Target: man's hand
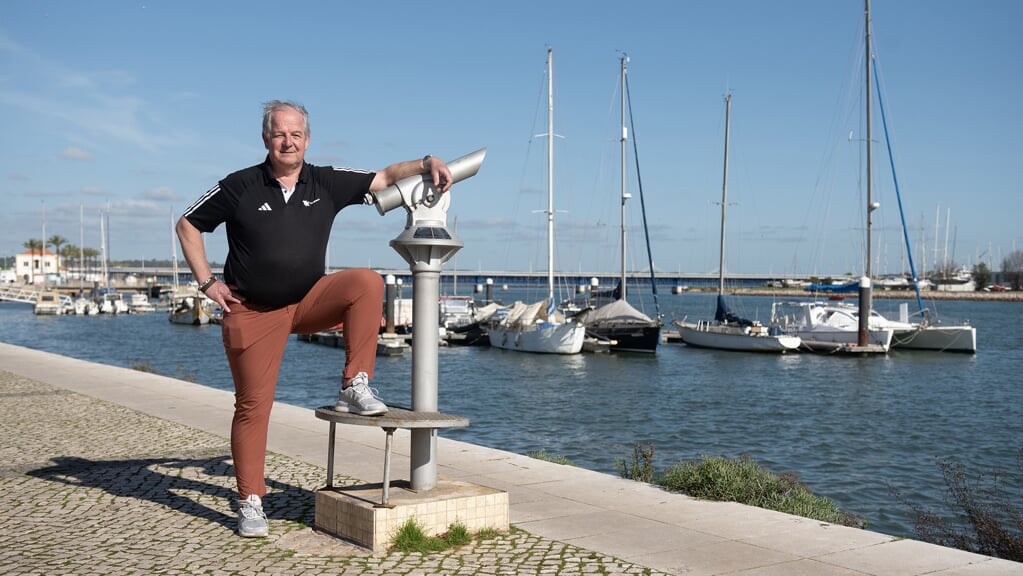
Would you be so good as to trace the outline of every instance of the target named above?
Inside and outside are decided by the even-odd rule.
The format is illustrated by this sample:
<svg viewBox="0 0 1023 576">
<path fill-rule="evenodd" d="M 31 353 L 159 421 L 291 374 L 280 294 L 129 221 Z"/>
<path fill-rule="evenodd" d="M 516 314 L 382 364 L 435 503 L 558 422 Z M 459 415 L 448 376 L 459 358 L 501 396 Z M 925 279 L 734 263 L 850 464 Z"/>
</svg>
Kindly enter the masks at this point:
<svg viewBox="0 0 1023 576">
<path fill-rule="evenodd" d="M 229 302 L 238 303 L 242 303 L 244 299 L 234 288 L 229 286 L 218 280 L 208 287 L 205 293 L 207 297 L 216 302 L 222 307 L 225 313 L 229 313 L 231 311 L 227 303 Z"/>
<path fill-rule="evenodd" d="M 452 176 L 450 170 L 444 161 L 435 157 L 430 157 L 430 170 L 433 182 L 439 192 L 445 193 L 452 187 Z"/>
</svg>

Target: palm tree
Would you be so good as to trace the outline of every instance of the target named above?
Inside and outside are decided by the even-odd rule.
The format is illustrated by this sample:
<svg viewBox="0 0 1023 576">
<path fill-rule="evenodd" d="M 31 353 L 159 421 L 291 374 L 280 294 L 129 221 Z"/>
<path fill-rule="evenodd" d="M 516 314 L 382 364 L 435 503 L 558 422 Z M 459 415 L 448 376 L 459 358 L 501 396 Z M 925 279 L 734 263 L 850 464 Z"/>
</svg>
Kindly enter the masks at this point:
<svg viewBox="0 0 1023 576">
<path fill-rule="evenodd" d="M 82 249 L 82 254 L 86 261 L 88 261 L 94 264 L 96 258 L 100 255 L 100 251 L 94 248 L 86 247 Z M 92 267 L 89 268 L 92 269 Z"/>
<path fill-rule="evenodd" d="M 34 256 L 37 249 L 40 250 L 40 272 L 42 265 L 42 259 L 43 249 L 42 242 L 38 239 L 31 239 L 23 243 L 23 247 L 29 249 L 30 253 L 30 273 L 31 271 L 30 283 L 34 284 L 35 268 Z"/>
<path fill-rule="evenodd" d="M 54 246 L 55 252 L 57 257 L 56 266 L 56 272 L 59 278 L 60 274 L 60 254 L 61 256 L 60 246 L 69 242 L 67 239 L 59 235 L 54 235 L 50 237 L 48 242 Z"/>
<path fill-rule="evenodd" d="M 79 246 L 69 243 L 62 246 L 58 253 L 60 257 L 62 257 L 66 263 L 75 263 L 79 270 L 81 269 L 80 254 Z"/>
</svg>

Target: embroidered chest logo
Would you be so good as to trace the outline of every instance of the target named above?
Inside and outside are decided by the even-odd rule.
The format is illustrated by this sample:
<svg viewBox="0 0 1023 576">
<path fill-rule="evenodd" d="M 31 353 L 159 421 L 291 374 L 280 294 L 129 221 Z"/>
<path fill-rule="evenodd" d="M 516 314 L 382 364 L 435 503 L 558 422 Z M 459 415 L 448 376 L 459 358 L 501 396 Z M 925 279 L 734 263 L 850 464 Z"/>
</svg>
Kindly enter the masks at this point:
<svg viewBox="0 0 1023 576">
<path fill-rule="evenodd" d="M 258 209 L 258 211 L 272 211 L 272 209 L 268 203 L 264 202 Z"/>
<path fill-rule="evenodd" d="M 321 199 L 317 198 L 311 201 L 307 200 L 302 200 L 302 204 L 306 207 L 312 206 L 313 204 L 317 203 Z"/>
</svg>

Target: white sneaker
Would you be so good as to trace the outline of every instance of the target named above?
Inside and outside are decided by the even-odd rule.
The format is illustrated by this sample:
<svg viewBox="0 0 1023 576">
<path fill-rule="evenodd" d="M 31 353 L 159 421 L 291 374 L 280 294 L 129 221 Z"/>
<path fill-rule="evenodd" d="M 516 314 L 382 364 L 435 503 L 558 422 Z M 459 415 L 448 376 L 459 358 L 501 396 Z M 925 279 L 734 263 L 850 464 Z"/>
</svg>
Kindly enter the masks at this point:
<svg viewBox="0 0 1023 576">
<path fill-rule="evenodd" d="M 369 416 L 385 414 L 389 409 L 378 397 L 375 390 L 371 389 L 368 384 L 368 375 L 364 372 L 359 372 L 356 376 L 350 379 L 348 387 L 342 387 L 339 393 L 339 397 L 334 409 L 338 412 L 343 412 Z"/>
<path fill-rule="evenodd" d="M 238 515 L 238 534 L 243 537 L 268 537 L 268 524 L 267 519 L 262 507 L 260 496 L 253 494 L 244 499 L 238 501 L 239 510 Z"/>
</svg>

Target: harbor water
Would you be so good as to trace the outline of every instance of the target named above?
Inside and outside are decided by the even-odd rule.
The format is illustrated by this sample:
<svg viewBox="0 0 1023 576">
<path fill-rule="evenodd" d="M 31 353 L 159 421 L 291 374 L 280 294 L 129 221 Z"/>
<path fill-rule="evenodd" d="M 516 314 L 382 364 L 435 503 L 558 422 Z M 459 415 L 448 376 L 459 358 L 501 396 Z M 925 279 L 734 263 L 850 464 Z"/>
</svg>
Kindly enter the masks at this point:
<svg viewBox="0 0 1023 576">
<path fill-rule="evenodd" d="M 439 409 L 471 419 L 471 427 L 442 431 L 442 436 L 519 453 L 542 450 L 586 468 L 616 474 L 616 459 L 630 460 L 637 444 L 654 449 L 654 465 L 658 473 L 677 461 L 707 455 L 733 457 L 747 454 L 773 472 L 795 472 L 815 493 L 868 520 L 870 529 L 898 536 L 915 537 L 913 513 L 903 500 L 945 514 L 948 494 L 937 461 L 961 462 L 971 481 L 1000 482 L 1011 499 L 1022 497 L 1023 393 L 1019 373 L 1023 365 L 1023 307 L 1016 302 L 939 302 L 941 318 L 967 320 L 978 329 L 976 355 L 896 350 L 882 356 L 844 357 L 805 354 L 765 355 L 694 349 L 671 343 L 662 345 L 656 355 L 583 354 L 572 356 L 533 355 L 480 347 L 442 347 L 439 351 Z M 233 389 L 217 326 L 170 325 L 164 313 L 85 316 L 34 316 L 30 305 L 0 302 L 0 341 L 105 364 L 144 369 L 220 389 Z M 287 348 L 277 392 L 277 400 L 311 409 L 334 402 L 344 351 L 291 338 Z M 411 354 L 379 358 L 373 385 L 388 404 L 408 406 L 411 401 Z M 668 329 L 673 318 L 711 318 L 715 296 L 703 294 L 662 295 L 658 298 Z M 737 312 L 767 320 L 771 302 L 769 297 L 742 297 Z M 650 297 L 644 297 L 640 307 L 652 312 Z M 501 294 L 506 303 L 517 296 Z"/>
</svg>

